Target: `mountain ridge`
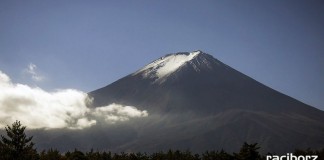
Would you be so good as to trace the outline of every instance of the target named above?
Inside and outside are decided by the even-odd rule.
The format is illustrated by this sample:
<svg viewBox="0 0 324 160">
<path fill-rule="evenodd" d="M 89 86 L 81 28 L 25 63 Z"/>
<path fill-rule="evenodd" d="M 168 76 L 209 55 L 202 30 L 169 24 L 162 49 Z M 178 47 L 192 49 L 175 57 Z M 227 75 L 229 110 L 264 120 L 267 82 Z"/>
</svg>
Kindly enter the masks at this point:
<svg viewBox="0 0 324 160">
<path fill-rule="evenodd" d="M 234 152 L 244 141 L 260 143 L 262 148 L 269 152 L 283 153 L 299 147 L 309 147 L 316 148 L 324 145 L 324 112 L 277 91 L 228 66 L 210 55 L 201 51 L 181 52 L 173 54 L 168 54 L 150 63 L 137 71 L 122 78 L 107 86 L 89 93 L 94 99 L 93 107 L 116 103 L 135 106 L 142 110 L 147 110 L 149 114 L 148 120 L 140 121 L 142 128 L 137 137 L 131 142 L 119 146 L 119 150 L 160 150 L 172 148 L 177 149 L 190 149 L 197 151 L 212 149 L 225 149 Z M 160 78 L 159 70 L 170 64 L 166 63 L 175 63 L 177 67 L 173 67 Z"/>
<path fill-rule="evenodd" d="M 298 100 L 285 94 L 280 93 L 280 92 L 269 87 L 246 75 L 232 68 L 227 65 L 216 59 L 212 56 L 199 50 L 191 52 L 180 52 L 172 54 L 168 54 L 152 62 L 140 69 L 116 81 L 109 85 L 108 86 L 115 84 L 115 82 L 122 81 L 124 78 L 135 77 L 137 80 L 134 81 L 143 80 L 145 81 L 145 83 L 149 80 L 152 85 L 156 81 L 155 77 L 151 77 L 143 76 L 143 72 L 145 72 L 144 68 L 145 68 L 149 65 L 159 60 L 172 55 L 179 55 L 188 54 L 196 52 L 199 52 L 197 56 L 190 60 L 185 63 L 172 73 L 170 74 L 175 74 L 179 68 L 179 70 L 186 68 L 191 68 L 191 71 L 194 70 L 197 74 L 201 74 L 198 72 L 207 72 L 213 68 L 219 69 L 220 66 L 222 70 L 230 70 L 230 71 L 235 73 L 236 75 L 239 74 L 240 78 L 240 80 L 244 80 L 248 79 L 253 81 L 271 90 L 276 92 L 293 99 Z M 170 83 L 181 76 L 183 74 L 187 74 L 185 73 L 176 73 L 175 77 L 170 77 L 169 81 L 171 81 Z M 209 79 L 209 75 L 206 76 L 208 77 L 197 77 L 200 79 Z M 201 65 L 201 61 L 205 61 L 203 63 L 208 65 Z M 223 81 L 228 81 L 230 82 L 229 78 L 228 78 Z M 191 75 L 190 79 L 191 77 L 195 80 L 194 76 Z M 211 61 L 214 65 L 212 66 L 210 65 Z M 89 93 L 91 96 L 94 91 Z M 216 71 L 221 75 L 220 71 Z M 99 89 L 98 90 L 102 89 L 106 87 L 104 87 Z M 195 66 L 203 67 L 199 68 Z M 306 105 L 308 105 L 302 102 L 300 102 Z M 207 85 L 210 81 L 206 83 Z M 137 76 L 142 76 L 143 77 L 139 77 Z M 106 104 L 101 104 L 104 105 L 108 105 Z M 243 77 L 241 76 L 244 75 Z M 225 77 L 224 75 L 223 78 Z M 99 105 L 94 105 L 97 106 Z"/>
</svg>

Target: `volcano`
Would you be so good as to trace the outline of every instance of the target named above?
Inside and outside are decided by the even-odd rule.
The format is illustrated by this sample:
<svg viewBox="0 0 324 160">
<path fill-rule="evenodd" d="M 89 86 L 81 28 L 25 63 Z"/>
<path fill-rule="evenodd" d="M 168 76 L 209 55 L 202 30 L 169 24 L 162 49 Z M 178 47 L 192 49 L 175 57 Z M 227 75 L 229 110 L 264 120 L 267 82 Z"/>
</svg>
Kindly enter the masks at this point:
<svg viewBox="0 0 324 160">
<path fill-rule="evenodd" d="M 216 59 L 208 54 L 198 50 L 198 51 L 169 54 L 154 61 L 133 73 L 126 76 L 109 85 L 88 93 L 94 99 L 92 108 L 115 103 L 134 106 L 142 110 L 148 110 L 149 116 L 145 119 L 136 121 L 132 126 L 136 134 L 134 138 L 117 146 L 118 150 L 141 151 L 156 151 L 170 149 L 189 149 L 196 152 L 217 149 L 224 149 L 228 151 L 237 151 L 244 142 L 259 144 L 263 152 L 270 152 L 283 153 L 290 152 L 297 148 L 312 148 L 316 149 L 324 146 L 324 112 L 268 87 L 245 75 Z"/>
</svg>

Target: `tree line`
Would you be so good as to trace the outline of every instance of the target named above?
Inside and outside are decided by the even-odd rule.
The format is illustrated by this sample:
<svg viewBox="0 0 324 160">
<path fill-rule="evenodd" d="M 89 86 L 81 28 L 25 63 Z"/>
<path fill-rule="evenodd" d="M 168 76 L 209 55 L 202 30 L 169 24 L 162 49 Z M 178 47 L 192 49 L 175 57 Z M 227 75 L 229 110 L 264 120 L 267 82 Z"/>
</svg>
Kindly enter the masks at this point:
<svg viewBox="0 0 324 160">
<path fill-rule="evenodd" d="M 207 151 L 201 154 L 196 154 L 189 151 L 171 150 L 152 153 L 150 154 L 138 152 L 136 153 L 126 153 L 122 152 L 120 153 L 104 152 L 91 150 L 87 152 L 83 152 L 79 150 L 69 151 L 65 153 L 61 153 L 56 149 L 44 150 L 40 152 L 37 152 L 32 141 L 32 137 L 27 137 L 25 133 L 26 126 L 22 126 L 22 125 L 18 120 L 10 126 L 5 127 L 6 136 L 1 135 L 0 146 L 0 159 L 3 160 L 265 160 L 266 156 L 259 153 L 260 148 L 257 143 L 250 144 L 246 143 L 243 144 L 240 149 L 238 153 L 229 153 L 223 150 L 217 151 Z M 310 150 L 312 149 L 301 150 L 299 149 L 295 150 L 293 154 L 297 156 L 304 155 L 318 155 L 318 160 L 324 160 L 324 148 L 320 150 Z"/>
</svg>

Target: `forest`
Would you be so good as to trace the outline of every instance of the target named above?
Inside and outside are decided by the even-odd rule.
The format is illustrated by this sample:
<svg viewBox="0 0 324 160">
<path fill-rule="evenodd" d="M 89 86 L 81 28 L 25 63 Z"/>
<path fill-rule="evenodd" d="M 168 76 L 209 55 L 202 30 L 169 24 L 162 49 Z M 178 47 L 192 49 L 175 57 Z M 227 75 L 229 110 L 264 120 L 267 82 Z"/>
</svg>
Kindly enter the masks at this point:
<svg viewBox="0 0 324 160">
<path fill-rule="evenodd" d="M 271 153 L 262 156 L 259 152 L 260 148 L 257 143 L 250 144 L 246 143 L 243 143 L 240 149 L 237 153 L 229 153 L 223 150 L 217 151 L 206 151 L 200 154 L 194 153 L 188 150 L 185 151 L 175 150 L 162 151 L 148 154 L 139 152 L 135 153 L 113 153 L 109 151 L 96 151 L 92 150 L 85 152 L 76 149 L 61 154 L 57 149 L 52 149 L 40 151 L 36 151 L 35 145 L 32 141 L 33 137 L 28 137 L 25 133 L 26 126 L 23 126 L 20 121 L 16 121 L 10 126 L 5 127 L 6 135 L 1 135 L 0 144 L 0 159 L 3 160 L 266 160 L 268 155 L 275 155 Z M 305 160 L 305 156 L 314 155 L 318 156 L 317 160 L 324 160 L 324 148 L 319 150 L 305 149 L 306 150 L 296 149 L 292 154 L 297 158 L 294 160 Z M 284 160 L 288 160 L 288 158 L 284 158 Z M 300 158 L 299 156 L 304 156 Z"/>
</svg>

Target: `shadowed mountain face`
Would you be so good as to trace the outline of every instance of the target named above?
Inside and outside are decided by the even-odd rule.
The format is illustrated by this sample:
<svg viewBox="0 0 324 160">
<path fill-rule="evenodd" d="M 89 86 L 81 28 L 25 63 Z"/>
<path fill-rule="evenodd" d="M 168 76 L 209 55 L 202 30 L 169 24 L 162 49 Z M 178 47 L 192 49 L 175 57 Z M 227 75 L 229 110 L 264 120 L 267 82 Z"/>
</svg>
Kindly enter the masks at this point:
<svg viewBox="0 0 324 160">
<path fill-rule="evenodd" d="M 165 71 L 165 75 L 158 75 L 158 71 L 168 67 L 166 63 L 175 63 L 168 66 L 181 63 L 179 59 L 190 55 L 190 53 L 184 53 L 170 54 L 155 61 L 134 73 L 127 76 L 103 88 L 91 92 L 90 96 L 94 97 L 94 106 L 101 106 L 113 103 L 119 103 L 127 105 L 133 105 L 146 110 L 152 113 L 166 114 L 170 112 L 173 113 L 191 111 L 201 114 L 215 114 L 230 109 L 237 109 L 278 113 L 282 112 L 304 114 L 309 113 L 320 116 L 322 112 L 274 90 L 233 69 L 207 54 L 200 51 L 197 51 L 195 56 L 191 59 L 186 61 L 175 69 L 169 72 Z M 184 57 L 174 58 L 180 55 Z M 168 58 L 169 60 L 161 61 Z"/>
<path fill-rule="evenodd" d="M 167 55 L 156 60 L 139 70 L 107 86 L 89 93 L 94 99 L 93 107 L 103 106 L 113 103 L 135 106 L 142 110 L 147 110 L 149 114 L 147 118 L 130 122 L 129 126 L 136 135 L 126 142 L 115 145 L 115 149 L 121 151 L 157 151 L 171 148 L 178 149 L 190 149 L 197 152 L 214 149 L 225 149 L 229 151 L 237 151 L 244 141 L 259 143 L 264 152 L 274 152 L 281 153 L 290 152 L 294 149 L 307 147 L 318 148 L 324 146 L 324 112 L 291 98 L 268 87 L 237 71 L 207 54 L 199 51 L 189 53 L 185 52 Z"/>
</svg>

